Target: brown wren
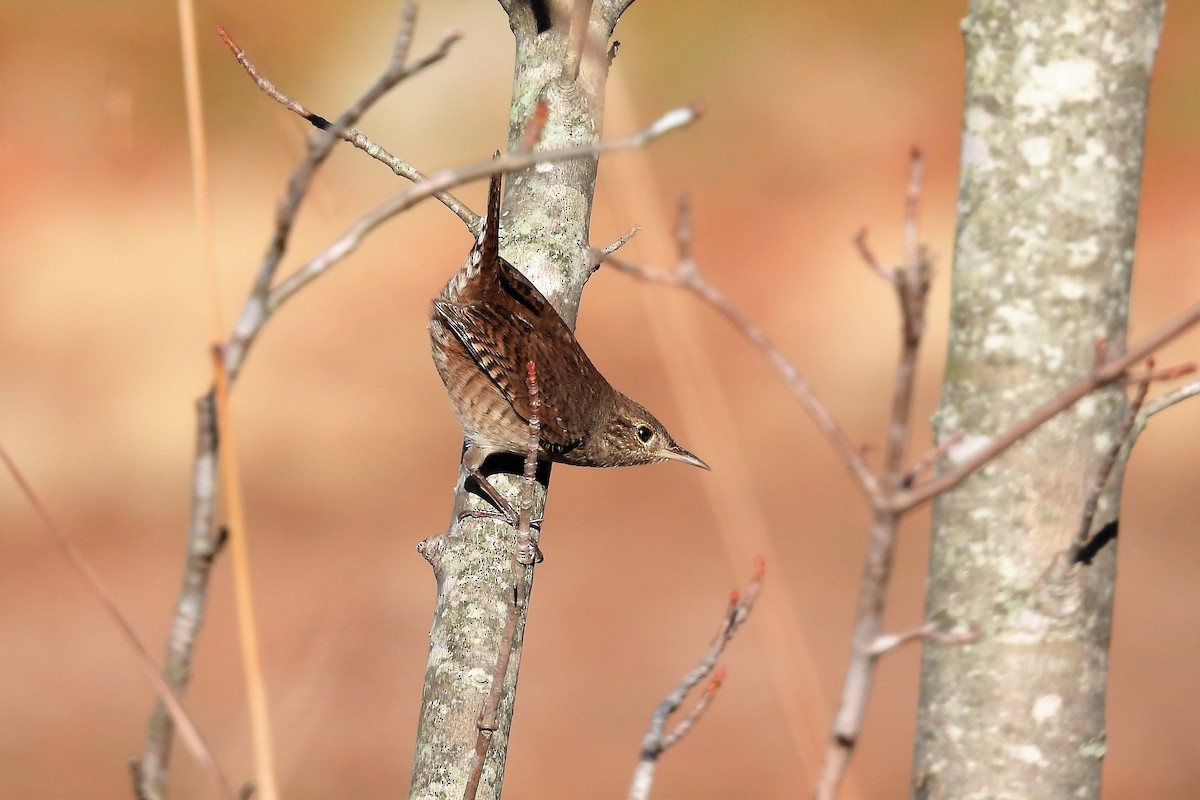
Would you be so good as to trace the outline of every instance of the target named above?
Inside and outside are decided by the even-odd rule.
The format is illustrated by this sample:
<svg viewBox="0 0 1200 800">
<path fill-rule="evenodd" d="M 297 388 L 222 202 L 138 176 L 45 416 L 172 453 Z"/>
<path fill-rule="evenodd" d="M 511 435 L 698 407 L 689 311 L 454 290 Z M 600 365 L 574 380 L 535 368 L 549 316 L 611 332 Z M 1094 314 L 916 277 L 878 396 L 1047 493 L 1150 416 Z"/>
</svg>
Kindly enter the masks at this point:
<svg viewBox="0 0 1200 800">
<path fill-rule="evenodd" d="M 433 358 L 468 443 L 462 462 L 505 518 L 513 516 L 511 507 L 479 471 L 487 457 L 495 453 L 525 454 L 529 440 L 530 401 L 526 381 L 526 364 L 535 362 L 541 398 L 539 459 L 581 466 L 600 467 L 627 466 L 673 460 L 708 469 L 706 463 L 677 444 L 663 425 L 645 408 L 612 387 L 587 356 L 557 310 L 524 275 L 499 255 L 500 174 L 491 177 L 486 221 L 467 262 L 432 303 L 429 325 Z"/>
</svg>

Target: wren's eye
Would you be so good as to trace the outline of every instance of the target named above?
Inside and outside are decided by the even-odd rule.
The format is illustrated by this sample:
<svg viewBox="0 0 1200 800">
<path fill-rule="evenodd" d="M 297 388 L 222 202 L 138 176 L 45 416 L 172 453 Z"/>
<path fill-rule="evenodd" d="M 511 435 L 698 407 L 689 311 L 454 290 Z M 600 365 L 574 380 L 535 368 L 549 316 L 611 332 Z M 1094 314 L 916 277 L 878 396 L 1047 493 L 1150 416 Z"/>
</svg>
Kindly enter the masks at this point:
<svg viewBox="0 0 1200 800">
<path fill-rule="evenodd" d="M 639 425 L 636 430 L 637 438 L 644 444 L 648 444 L 652 439 L 654 435 L 652 429 L 645 425 Z"/>
</svg>

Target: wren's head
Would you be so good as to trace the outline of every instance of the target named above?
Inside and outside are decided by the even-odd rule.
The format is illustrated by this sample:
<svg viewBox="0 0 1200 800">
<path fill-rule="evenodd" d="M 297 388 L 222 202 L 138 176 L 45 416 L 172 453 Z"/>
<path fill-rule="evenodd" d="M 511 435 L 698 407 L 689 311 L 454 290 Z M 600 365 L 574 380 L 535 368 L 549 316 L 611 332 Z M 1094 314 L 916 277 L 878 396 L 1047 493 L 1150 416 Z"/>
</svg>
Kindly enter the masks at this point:
<svg viewBox="0 0 1200 800">
<path fill-rule="evenodd" d="M 663 425 L 641 405 L 621 395 L 620 400 L 602 430 L 588 445 L 592 457 L 600 464 L 607 466 L 631 466 L 673 460 L 709 469 L 706 463 L 676 443 Z"/>
</svg>

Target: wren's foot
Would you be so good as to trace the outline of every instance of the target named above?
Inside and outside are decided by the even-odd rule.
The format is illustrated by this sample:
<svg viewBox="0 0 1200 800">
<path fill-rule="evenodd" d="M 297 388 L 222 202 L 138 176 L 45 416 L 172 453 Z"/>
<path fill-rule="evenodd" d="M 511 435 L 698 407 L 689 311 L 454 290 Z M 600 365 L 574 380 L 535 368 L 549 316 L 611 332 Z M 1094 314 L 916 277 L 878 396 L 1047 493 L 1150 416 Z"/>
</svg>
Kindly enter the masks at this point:
<svg viewBox="0 0 1200 800">
<path fill-rule="evenodd" d="M 497 510 L 495 511 L 469 510 L 462 512 L 459 516 L 460 520 L 464 518 L 495 519 L 503 520 L 516 529 L 519 522 L 519 514 L 509 501 L 498 491 L 478 469 L 469 469 L 468 474 L 477 484 Z M 532 527 L 540 526 L 543 518 L 539 518 L 529 521 Z"/>
<path fill-rule="evenodd" d="M 509 501 L 494 487 L 483 473 L 477 467 L 468 467 L 468 474 L 476 483 L 498 512 L 467 511 L 460 515 L 460 519 L 469 516 L 477 518 L 494 518 L 503 519 L 514 528 L 518 525 L 519 515 Z"/>
<path fill-rule="evenodd" d="M 508 500 L 501 495 L 482 473 L 475 469 L 470 469 L 469 474 L 477 483 L 488 498 L 499 510 L 493 511 L 469 509 L 459 513 L 458 520 L 469 518 L 480 519 L 492 519 L 504 521 L 516 530 L 519 525 L 519 515 Z M 530 539 L 517 548 L 517 561 L 525 565 L 540 564 L 545 560 L 535 540 Z M 530 520 L 530 527 L 540 530 L 543 517 Z"/>
</svg>

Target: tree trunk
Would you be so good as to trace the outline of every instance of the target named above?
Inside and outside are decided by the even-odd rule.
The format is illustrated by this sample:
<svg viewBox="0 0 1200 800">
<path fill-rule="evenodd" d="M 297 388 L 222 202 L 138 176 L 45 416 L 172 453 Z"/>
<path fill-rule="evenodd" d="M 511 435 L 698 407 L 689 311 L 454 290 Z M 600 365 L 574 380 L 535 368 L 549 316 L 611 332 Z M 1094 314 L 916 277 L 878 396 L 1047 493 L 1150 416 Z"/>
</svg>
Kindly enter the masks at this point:
<svg viewBox="0 0 1200 800">
<path fill-rule="evenodd" d="M 477 721 L 489 694 L 507 608 L 513 594 L 512 567 L 513 528 L 501 522 L 467 519 L 422 543 L 421 550 L 434 569 L 438 590 L 409 795 L 413 798 L 462 798 L 471 770 L 478 736 Z M 544 101 L 548 114 L 537 149 L 552 149 L 595 142 L 600 136 L 608 60 L 605 49 L 619 17 L 632 0 L 595 0 L 577 80 L 570 65 L 569 20 L 558 18 L 550 30 L 539 35 L 528 0 L 501 0 L 515 37 L 516 52 L 509 132 L 509 148 L 517 148 L 540 101 Z M 596 158 L 583 158 L 516 173 L 507 182 L 502 223 L 502 255 L 528 276 L 573 328 L 583 287 L 592 270 L 588 231 L 597 166 Z M 521 612 L 497 718 L 478 791 L 478 798 L 500 797 L 525 623 Z M 514 475 L 499 473 L 491 479 L 516 507 L 520 468 L 518 459 L 513 459 Z M 453 517 L 467 506 L 460 472 Z M 535 492 L 533 517 L 540 517 L 545 497 L 543 491 Z M 541 476 L 543 488 L 548 482 L 548 471 Z"/>
<path fill-rule="evenodd" d="M 939 441 L 960 430 L 967 435 L 949 459 L 962 457 L 1090 368 L 1098 337 L 1114 352 L 1124 345 L 1137 216 L 1148 86 L 1163 15 L 1163 0 L 973 0 L 964 24 L 967 76 L 949 346 L 942 402 L 934 423 Z M 1115 542 L 1104 548 L 1091 566 L 1067 565 L 1060 557 L 1071 545 L 1086 497 L 1128 404 L 1121 390 L 1109 389 L 1087 397 L 1001 456 L 935 504 L 926 618 L 943 629 L 972 623 L 981 633 L 974 645 L 924 647 L 913 797 L 1098 798 L 1105 747 L 1104 706 L 1115 572 Z M 1116 520 L 1123 463 L 1119 463 L 1101 500 L 1095 528 Z"/>
</svg>

